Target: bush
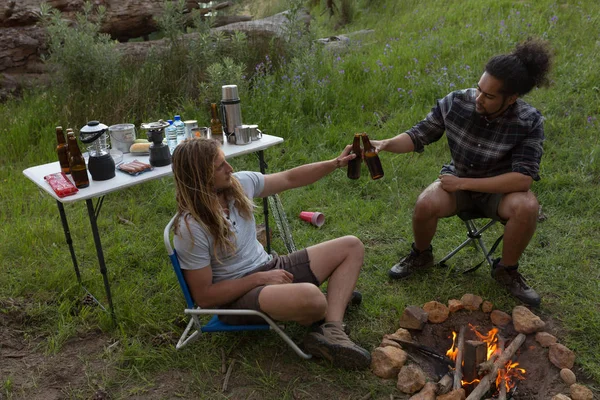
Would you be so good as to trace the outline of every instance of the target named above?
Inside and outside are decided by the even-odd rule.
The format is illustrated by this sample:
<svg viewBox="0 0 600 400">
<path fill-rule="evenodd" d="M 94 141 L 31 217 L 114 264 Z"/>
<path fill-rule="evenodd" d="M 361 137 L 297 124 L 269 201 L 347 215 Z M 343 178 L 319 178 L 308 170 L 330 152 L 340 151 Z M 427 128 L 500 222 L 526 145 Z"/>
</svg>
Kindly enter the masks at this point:
<svg viewBox="0 0 600 400">
<path fill-rule="evenodd" d="M 74 25 L 70 26 L 68 21 L 63 19 L 60 12 L 44 3 L 41 7 L 42 20 L 47 28 L 49 36 L 49 56 L 47 60 L 55 69 L 63 84 L 70 90 L 87 92 L 100 89 L 110 84 L 118 74 L 121 55 L 115 49 L 115 44 L 108 35 L 99 32 L 99 28 L 107 9 L 102 5 L 93 10 L 93 6 L 88 0 L 83 7 L 83 13 L 77 13 Z"/>
</svg>

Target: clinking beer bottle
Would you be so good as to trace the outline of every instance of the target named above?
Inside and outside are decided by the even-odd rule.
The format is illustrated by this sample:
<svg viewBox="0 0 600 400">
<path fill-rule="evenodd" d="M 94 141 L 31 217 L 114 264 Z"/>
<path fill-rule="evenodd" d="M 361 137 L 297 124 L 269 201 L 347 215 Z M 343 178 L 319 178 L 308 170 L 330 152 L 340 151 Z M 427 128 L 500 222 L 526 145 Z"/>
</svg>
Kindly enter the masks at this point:
<svg viewBox="0 0 600 400">
<path fill-rule="evenodd" d="M 374 148 L 371 144 L 367 134 L 362 132 L 363 149 L 364 153 L 363 152 L 365 162 L 369 170 L 372 179 L 374 180 L 382 178 L 384 176 L 384 172 L 378 155 Z"/>
<path fill-rule="evenodd" d="M 211 138 L 218 140 L 222 145 L 224 141 L 223 137 L 222 124 L 219 118 L 217 108 L 217 103 L 211 103 L 211 118 L 210 122 L 211 128 Z"/>
<path fill-rule="evenodd" d="M 361 155 L 360 138 L 360 134 L 356 133 L 354 136 L 352 148 L 352 153 L 356 154 L 356 158 L 353 159 L 348 162 L 347 177 L 350 179 L 359 179 L 361 171 Z"/>
<path fill-rule="evenodd" d="M 70 153 L 69 161 L 71 173 L 73 179 L 77 188 L 81 189 L 89 186 L 89 180 L 86 166 L 84 157 L 82 155 L 77 143 L 77 140 L 72 130 L 67 130 L 68 143 L 69 155 Z"/>
<path fill-rule="evenodd" d="M 56 150 L 58 155 L 59 163 L 61 168 L 61 172 L 66 174 L 70 174 L 69 156 L 68 151 L 67 145 L 65 139 L 62 126 L 58 126 L 56 129 L 57 146 Z"/>
</svg>

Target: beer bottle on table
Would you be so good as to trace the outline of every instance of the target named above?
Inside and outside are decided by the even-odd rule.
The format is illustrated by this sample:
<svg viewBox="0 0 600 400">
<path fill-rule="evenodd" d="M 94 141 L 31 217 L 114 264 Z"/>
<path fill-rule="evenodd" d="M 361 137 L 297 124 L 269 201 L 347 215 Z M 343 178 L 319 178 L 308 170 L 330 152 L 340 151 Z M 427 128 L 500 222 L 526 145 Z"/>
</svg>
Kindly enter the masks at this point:
<svg viewBox="0 0 600 400">
<path fill-rule="evenodd" d="M 359 179 L 361 171 L 361 163 L 362 159 L 361 156 L 360 137 L 360 133 L 355 133 L 352 146 L 352 153 L 356 154 L 356 158 L 353 159 L 348 162 L 347 177 L 350 179 Z"/>
<path fill-rule="evenodd" d="M 222 124 L 220 120 L 218 115 L 217 104 L 215 103 L 211 103 L 211 118 L 210 122 L 211 132 L 211 138 L 218 140 L 222 145 L 224 141 L 223 136 Z"/>
<path fill-rule="evenodd" d="M 70 174 L 69 156 L 68 151 L 67 144 L 65 140 L 65 136 L 64 135 L 62 126 L 58 126 L 56 129 L 57 146 L 56 150 L 58 155 L 59 163 L 61 168 L 61 172 L 66 174 Z"/>
<path fill-rule="evenodd" d="M 68 130 L 68 147 L 70 156 L 69 159 L 71 174 L 77 188 L 81 189 L 89 186 L 89 180 L 86 167 L 85 160 L 80 150 L 78 145 L 77 140 L 72 130 Z"/>
<path fill-rule="evenodd" d="M 362 133 L 363 148 L 364 152 L 363 154 L 365 162 L 369 170 L 372 179 L 374 180 L 382 178 L 384 176 L 384 172 L 378 155 L 375 149 L 371 144 L 367 134 L 366 133 Z"/>
</svg>

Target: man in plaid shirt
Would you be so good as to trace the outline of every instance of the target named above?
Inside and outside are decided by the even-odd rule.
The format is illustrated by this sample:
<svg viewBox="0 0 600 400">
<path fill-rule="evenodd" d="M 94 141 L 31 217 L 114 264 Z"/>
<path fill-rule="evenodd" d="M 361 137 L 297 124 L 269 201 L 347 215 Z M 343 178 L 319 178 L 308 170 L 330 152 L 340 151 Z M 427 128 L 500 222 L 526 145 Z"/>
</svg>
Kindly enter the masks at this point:
<svg viewBox="0 0 600 400">
<path fill-rule="evenodd" d="M 452 159 L 448 165 L 444 165 L 438 179 L 424 190 L 418 198 L 413 215 L 414 240 L 410 253 L 391 268 L 388 275 L 395 279 L 405 278 L 416 270 L 431 267 L 434 263 L 431 242 L 435 234 L 438 220 L 464 212 L 476 213 L 505 222 L 503 256 L 493 261 L 492 277 L 508 289 L 510 293 L 525 303 L 535 306 L 540 305 L 540 297 L 526 282 L 518 270 L 518 261 L 535 232 L 539 203 L 530 189 L 532 182 L 539 179 L 539 166 L 543 151 L 543 118 L 540 112 L 519 98 L 535 88 L 546 85 L 552 57 L 546 41 L 528 40 L 518 46 L 512 53 L 493 57 L 488 62 L 476 88 L 452 92 L 439 101 L 425 119 L 407 131 L 393 138 L 379 141 L 371 141 L 378 151 L 386 151 L 395 153 L 422 152 L 425 146 L 438 140 L 446 133 Z"/>
</svg>

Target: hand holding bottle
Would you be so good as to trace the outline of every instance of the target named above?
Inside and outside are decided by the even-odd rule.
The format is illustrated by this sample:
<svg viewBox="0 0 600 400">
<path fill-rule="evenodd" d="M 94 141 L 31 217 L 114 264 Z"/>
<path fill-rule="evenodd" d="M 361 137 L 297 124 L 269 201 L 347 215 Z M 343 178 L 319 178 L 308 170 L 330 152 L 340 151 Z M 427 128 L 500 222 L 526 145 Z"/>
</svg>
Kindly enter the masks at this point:
<svg viewBox="0 0 600 400">
<path fill-rule="evenodd" d="M 351 153 L 352 149 L 352 145 L 347 145 L 342 152 L 335 160 L 336 164 L 336 168 L 346 167 L 349 163 L 357 157 L 357 155 L 353 153 Z"/>
</svg>

